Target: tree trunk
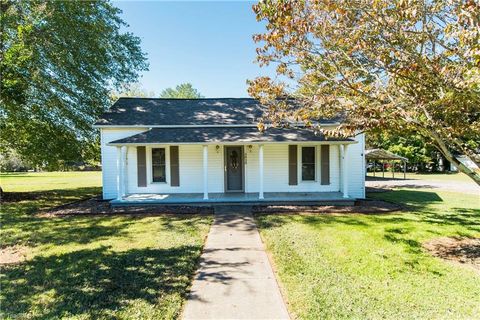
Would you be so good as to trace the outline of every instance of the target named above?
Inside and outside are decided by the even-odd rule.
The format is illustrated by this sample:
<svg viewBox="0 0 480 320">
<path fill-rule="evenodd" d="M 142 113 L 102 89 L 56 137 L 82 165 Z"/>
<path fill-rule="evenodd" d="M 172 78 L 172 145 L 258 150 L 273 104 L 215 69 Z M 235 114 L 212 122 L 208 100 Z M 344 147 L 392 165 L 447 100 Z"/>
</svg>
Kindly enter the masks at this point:
<svg viewBox="0 0 480 320">
<path fill-rule="evenodd" d="M 469 168 L 459 161 L 449 150 L 446 146 L 444 142 L 439 135 L 434 132 L 430 131 L 430 132 L 436 143 L 438 149 L 446 159 L 452 163 L 457 167 L 459 171 L 464 173 L 468 176 L 480 186 L 480 172 L 476 172 L 476 171 Z"/>
</svg>

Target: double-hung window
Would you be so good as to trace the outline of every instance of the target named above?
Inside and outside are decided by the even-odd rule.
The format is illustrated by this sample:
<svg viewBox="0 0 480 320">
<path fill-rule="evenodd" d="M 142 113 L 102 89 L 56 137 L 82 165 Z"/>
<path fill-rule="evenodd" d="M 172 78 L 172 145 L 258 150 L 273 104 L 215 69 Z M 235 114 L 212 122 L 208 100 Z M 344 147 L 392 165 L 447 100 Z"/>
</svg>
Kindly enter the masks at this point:
<svg viewBox="0 0 480 320">
<path fill-rule="evenodd" d="M 166 182 L 166 163 L 165 148 L 152 148 L 152 170 L 153 182 Z"/>
<path fill-rule="evenodd" d="M 301 157 L 302 161 L 302 180 L 305 181 L 315 181 L 315 147 L 302 147 L 302 153 Z"/>
</svg>

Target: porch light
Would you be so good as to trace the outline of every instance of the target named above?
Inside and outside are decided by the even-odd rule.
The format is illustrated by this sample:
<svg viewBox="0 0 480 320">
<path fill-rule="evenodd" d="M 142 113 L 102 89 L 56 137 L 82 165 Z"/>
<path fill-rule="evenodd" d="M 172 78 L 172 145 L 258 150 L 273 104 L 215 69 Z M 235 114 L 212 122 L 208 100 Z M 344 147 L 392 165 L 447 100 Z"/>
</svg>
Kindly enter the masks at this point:
<svg viewBox="0 0 480 320">
<path fill-rule="evenodd" d="M 217 144 L 215 148 L 217 153 L 219 153 L 220 149 L 220 146 L 218 145 Z"/>
<path fill-rule="evenodd" d="M 251 154 L 253 146 L 252 145 L 248 145 L 248 150 Z"/>
</svg>

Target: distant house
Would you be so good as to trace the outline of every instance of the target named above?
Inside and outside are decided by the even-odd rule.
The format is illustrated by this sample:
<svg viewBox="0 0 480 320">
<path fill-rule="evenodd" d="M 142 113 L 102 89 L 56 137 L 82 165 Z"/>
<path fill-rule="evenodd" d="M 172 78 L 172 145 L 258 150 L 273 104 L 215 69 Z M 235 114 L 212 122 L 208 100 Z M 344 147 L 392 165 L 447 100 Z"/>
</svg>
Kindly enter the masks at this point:
<svg viewBox="0 0 480 320">
<path fill-rule="evenodd" d="M 456 156 L 457 160 L 458 160 L 464 165 L 470 169 L 473 170 L 478 170 L 479 168 L 472 160 L 465 156 Z M 450 171 L 458 171 L 458 169 L 452 162 L 450 165 Z"/>
<path fill-rule="evenodd" d="M 112 199 L 112 204 L 166 203 L 255 202 L 348 202 L 365 197 L 364 179 L 365 175 L 364 134 L 349 139 L 329 138 L 301 127 L 294 129 L 271 128 L 259 133 L 256 125 L 264 110 L 257 100 L 247 98 L 207 99 L 168 99 L 120 98 L 111 108 L 100 117 L 95 125 L 101 132 L 101 148 L 103 179 L 103 199 Z M 323 126 L 338 126 L 336 121 L 324 121 Z"/>
</svg>

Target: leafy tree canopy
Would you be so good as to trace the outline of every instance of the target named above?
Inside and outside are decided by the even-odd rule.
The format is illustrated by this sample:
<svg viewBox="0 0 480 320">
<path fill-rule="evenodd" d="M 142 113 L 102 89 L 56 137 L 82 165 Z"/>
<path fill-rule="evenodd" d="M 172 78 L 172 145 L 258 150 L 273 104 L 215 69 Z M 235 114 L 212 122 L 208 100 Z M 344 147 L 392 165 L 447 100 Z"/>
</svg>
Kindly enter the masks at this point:
<svg viewBox="0 0 480 320">
<path fill-rule="evenodd" d="M 15 150 L 21 158 L 35 165 L 44 165 L 57 161 L 75 161 L 90 156 L 97 149 L 96 134 L 91 125 L 99 115 L 109 104 L 109 92 L 123 83 L 135 82 L 138 77 L 138 72 L 147 69 L 146 55 L 140 49 L 140 39 L 122 30 L 127 25 L 119 16 L 120 10 L 107 1 L 23 1 L 1 0 L 1 26 L 0 71 L 1 75 L 0 122 L 1 135 L 0 148 Z"/>
<path fill-rule="evenodd" d="M 143 88 L 141 84 L 137 82 L 134 83 L 122 85 L 118 90 L 115 90 L 110 93 L 110 98 L 113 104 L 118 98 L 123 97 L 131 97 L 150 98 L 155 96 L 155 92 L 151 91 L 148 91 L 144 88 Z"/>
<path fill-rule="evenodd" d="M 434 156 L 438 154 L 438 150 L 430 143 L 425 140 L 425 138 L 418 134 L 412 132 L 408 133 L 404 132 L 400 133 L 393 133 L 384 130 L 380 131 L 374 130 L 367 135 L 367 146 L 370 148 L 381 148 L 407 158 L 410 165 L 414 165 L 421 164 L 422 168 L 425 165 L 433 162 Z"/>
<path fill-rule="evenodd" d="M 303 0 L 264 0 L 253 6 L 258 20 L 266 22 L 266 31 L 253 37 L 259 44 L 257 59 L 261 65 L 276 64 L 278 79 L 263 77 L 250 81 L 249 93 L 271 107 L 264 120 L 281 126 L 292 121 L 303 120 L 315 130 L 322 130 L 330 134 L 352 135 L 356 132 L 374 129 L 414 131 L 430 141 L 447 159 L 480 184 L 480 173 L 471 170 L 459 162 L 453 154 L 464 154 L 479 165 L 480 131 L 480 8 L 478 1 L 468 0 L 449 1 L 401 0 L 376 1 L 366 0 Z M 345 116 L 345 123 L 332 133 L 317 126 L 313 120 L 341 114 Z M 289 99 L 278 99 L 293 95 L 300 105 L 291 105 Z"/>
<path fill-rule="evenodd" d="M 197 89 L 193 88 L 193 85 L 190 83 L 184 83 L 179 85 L 178 85 L 174 88 L 168 88 L 162 91 L 160 95 L 160 98 L 177 98 L 196 99 L 203 98 L 203 97 Z"/>
</svg>

